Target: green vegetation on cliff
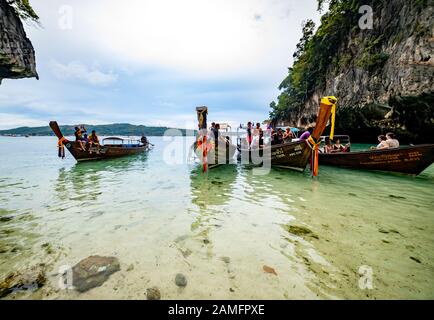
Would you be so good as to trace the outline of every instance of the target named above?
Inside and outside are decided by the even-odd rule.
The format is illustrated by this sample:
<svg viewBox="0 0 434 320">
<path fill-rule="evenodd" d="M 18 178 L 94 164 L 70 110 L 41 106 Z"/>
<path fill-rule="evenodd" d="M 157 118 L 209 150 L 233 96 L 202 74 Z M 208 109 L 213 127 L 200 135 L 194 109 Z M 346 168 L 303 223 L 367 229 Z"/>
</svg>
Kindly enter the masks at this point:
<svg viewBox="0 0 434 320">
<path fill-rule="evenodd" d="M 29 0 L 7 0 L 7 3 L 11 5 L 15 10 L 20 18 L 24 20 L 31 20 L 35 22 L 39 22 L 39 17 L 34 10 L 30 4 Z"/>
<path fill-rule="evenodd" d="M 422 0 L 318 0 L 318 10 L 322 11 L 328 3 L 328 10 L 322 17 L 318 29 L 312 19 L 303 23 L 302 36 L 293 56 L 294 62 L 286 77 L 279 86 L 281 92 L 276 101 L 271 102 L 270 119 L 275 120 L 285 120 L 293 125 L 306 126 L 314 122 L 320 95 L 335 95 L 339 98 L 336 129 L 339 133 L 352 135 L 359 141 L 375 141 L 376 135 L 392 130 L 399 134 L 403 141 L 416 143 L 431 141 L 434 134 L 434 91 L 432 82 L 427 79 L 434 76 L 430 51 L 433 22 L 431 13 L 433 12 L 432 1 Z M 365 11 L 359 9 L 367 5 L 372 8 L 374 27 L 369 29 L 360 28 L 359 23 Z"/>
<path fill-rule="evenodd" d="M 278 102 L 270 104 L 272 109 L 270 115 L 272 119 L 287 118 L 292 111 L 296 111 L 300 109 L 304 103 L 313 93 L 317 88 L 325 85 L 327 71 L 333 63 L 344 64 L 338 59 L 352 59 L 348 56 L 340 57 L 336 57 L 340 45 L 351 29 L 358 24 L 360 6 L 365 4 L 366 0 L 353 0 L 347 1 L 331 0 L 329 4 L 329 10 L 321 19 L 321 24 L 315 33 L 315 23 L 311 20 L 306 21 L 303 26 L 303 35 L 294 54 L 294 64 L 289 70 L 288 75 L 283 81 L 279 87 L 282 92 L 278 98 Z M 319 8 L 321 11 L 325 0 L 319 0 Z M 366 61 L 370 58 L 366 56 Z"/>
</svg>

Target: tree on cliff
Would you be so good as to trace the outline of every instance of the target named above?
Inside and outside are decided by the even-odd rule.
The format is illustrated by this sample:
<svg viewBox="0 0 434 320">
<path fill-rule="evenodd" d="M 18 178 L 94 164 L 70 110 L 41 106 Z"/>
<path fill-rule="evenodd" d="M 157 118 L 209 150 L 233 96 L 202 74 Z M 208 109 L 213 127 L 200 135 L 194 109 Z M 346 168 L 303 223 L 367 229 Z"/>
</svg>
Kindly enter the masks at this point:
<svg viewBox="0 0 434 320">
<path fill-rule="evenodd" d="M 30 20 L 35 22 L 39 22 L 39 17 L 33 9 L 31 5 L 30 4 L 29 0 L 6 0 L 8 4 L 12 6 L 15 10 L 20 18 L 23 20 Z"/>
<path fill-rule="evenodd" d="M 282 92 L 278 98 L 278 102 L 271 105 L 270 118 L 275 119 L 287 118 L 293 116 L 298 118 L 298 113 L 304 103 L 312 94 L 315 88 L 323 86 L 326 80 L 325 77 L 326 72 L 333 63 L 337 53 L 338 46 L 351 28 L 355 25 L 357 25 L 358 13 L 362 0 L 318 0 L 318 10 L 322 10 L 325 3 L 328 3 L 329 7 L 328 11 L 321 19 L 321 24 L 315 33 L 315 23 L 311 20 L 306 21 L 303 25 L 303 34 L 297 46 L 297 49 L 293 56 L 294 60 L 294 64 L 289 70 L 288 74 L 279 87 Z"/>
</svg>

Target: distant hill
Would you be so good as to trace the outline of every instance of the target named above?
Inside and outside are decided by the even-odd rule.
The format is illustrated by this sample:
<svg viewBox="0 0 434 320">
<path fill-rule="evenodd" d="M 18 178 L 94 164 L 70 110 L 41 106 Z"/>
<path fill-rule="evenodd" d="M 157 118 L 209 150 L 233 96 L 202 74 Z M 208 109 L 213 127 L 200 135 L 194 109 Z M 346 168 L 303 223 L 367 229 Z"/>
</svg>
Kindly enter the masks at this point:
<svg viewBox="0 0 434 320">
<path fill-rule="evenodd" d="M 113 135 L 118 136 L 139 136 L 143 135 L 150 136 L 163 136 L 166 131 L 171 128 L 165 127 L 153 127 L 141 125 L 123 124 L 109 124 L 107 125 L 85 125 L 87 131 L 96 130 L 97 134 L 101 136 L 109 136 Z M 54 134 L 49 126 L 42 127 L 22 127 L 6 130 L 0 130 L 0 135 L 12 135 L 23 136 L 27 135 L 32 136 L 52 136 Z M 65 136 L 70 136 L 74 135 L 74 125 L 65 125 L 59 127 Z M 186 134 L 186 129 L 178 129 L 184 137 Z"/>
</svg>

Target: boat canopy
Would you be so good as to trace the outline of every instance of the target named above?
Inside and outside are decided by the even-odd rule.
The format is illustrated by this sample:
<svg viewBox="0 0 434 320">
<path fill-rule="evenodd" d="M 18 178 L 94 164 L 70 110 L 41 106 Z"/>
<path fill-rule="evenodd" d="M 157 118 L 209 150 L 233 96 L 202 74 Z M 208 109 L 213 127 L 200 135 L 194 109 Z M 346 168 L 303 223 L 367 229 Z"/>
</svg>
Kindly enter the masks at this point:
<svg viewBox="0 0 434 320">
<path fill-rule="evenodd" d="M 108 138 L 104 138 L 103 141 L 108 140 L 123 141 L 125 140 L 119 137 L 106 137 Z"/>
</svg>

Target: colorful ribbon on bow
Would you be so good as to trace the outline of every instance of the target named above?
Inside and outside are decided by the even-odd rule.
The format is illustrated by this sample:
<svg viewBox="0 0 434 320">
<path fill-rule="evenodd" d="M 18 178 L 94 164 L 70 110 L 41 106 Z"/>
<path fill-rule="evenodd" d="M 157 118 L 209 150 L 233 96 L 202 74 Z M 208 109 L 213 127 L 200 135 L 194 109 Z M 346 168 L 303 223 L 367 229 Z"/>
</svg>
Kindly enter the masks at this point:
<svg viewBox="0 0 434 320">
<path fill-rule="evenodd" d="M 314 137 L 310 136 L 307 141 L 308 146 L 311 148 L 312 151 L 311 168 L 313 178 L 318 176 L 319 162 L 319 147 L 321 143 L 321 140 L 320 142 L 316 142 L 313 138 Z"/>
<path fill-rule="evenodd" d="M 68 142 L 68 140 L 64 137 L 62 136 L 58 141 L 57 146 L 58 144 L 58 157 L 63 159 L 65 156 L 64 144 Z"/>
</svg>

